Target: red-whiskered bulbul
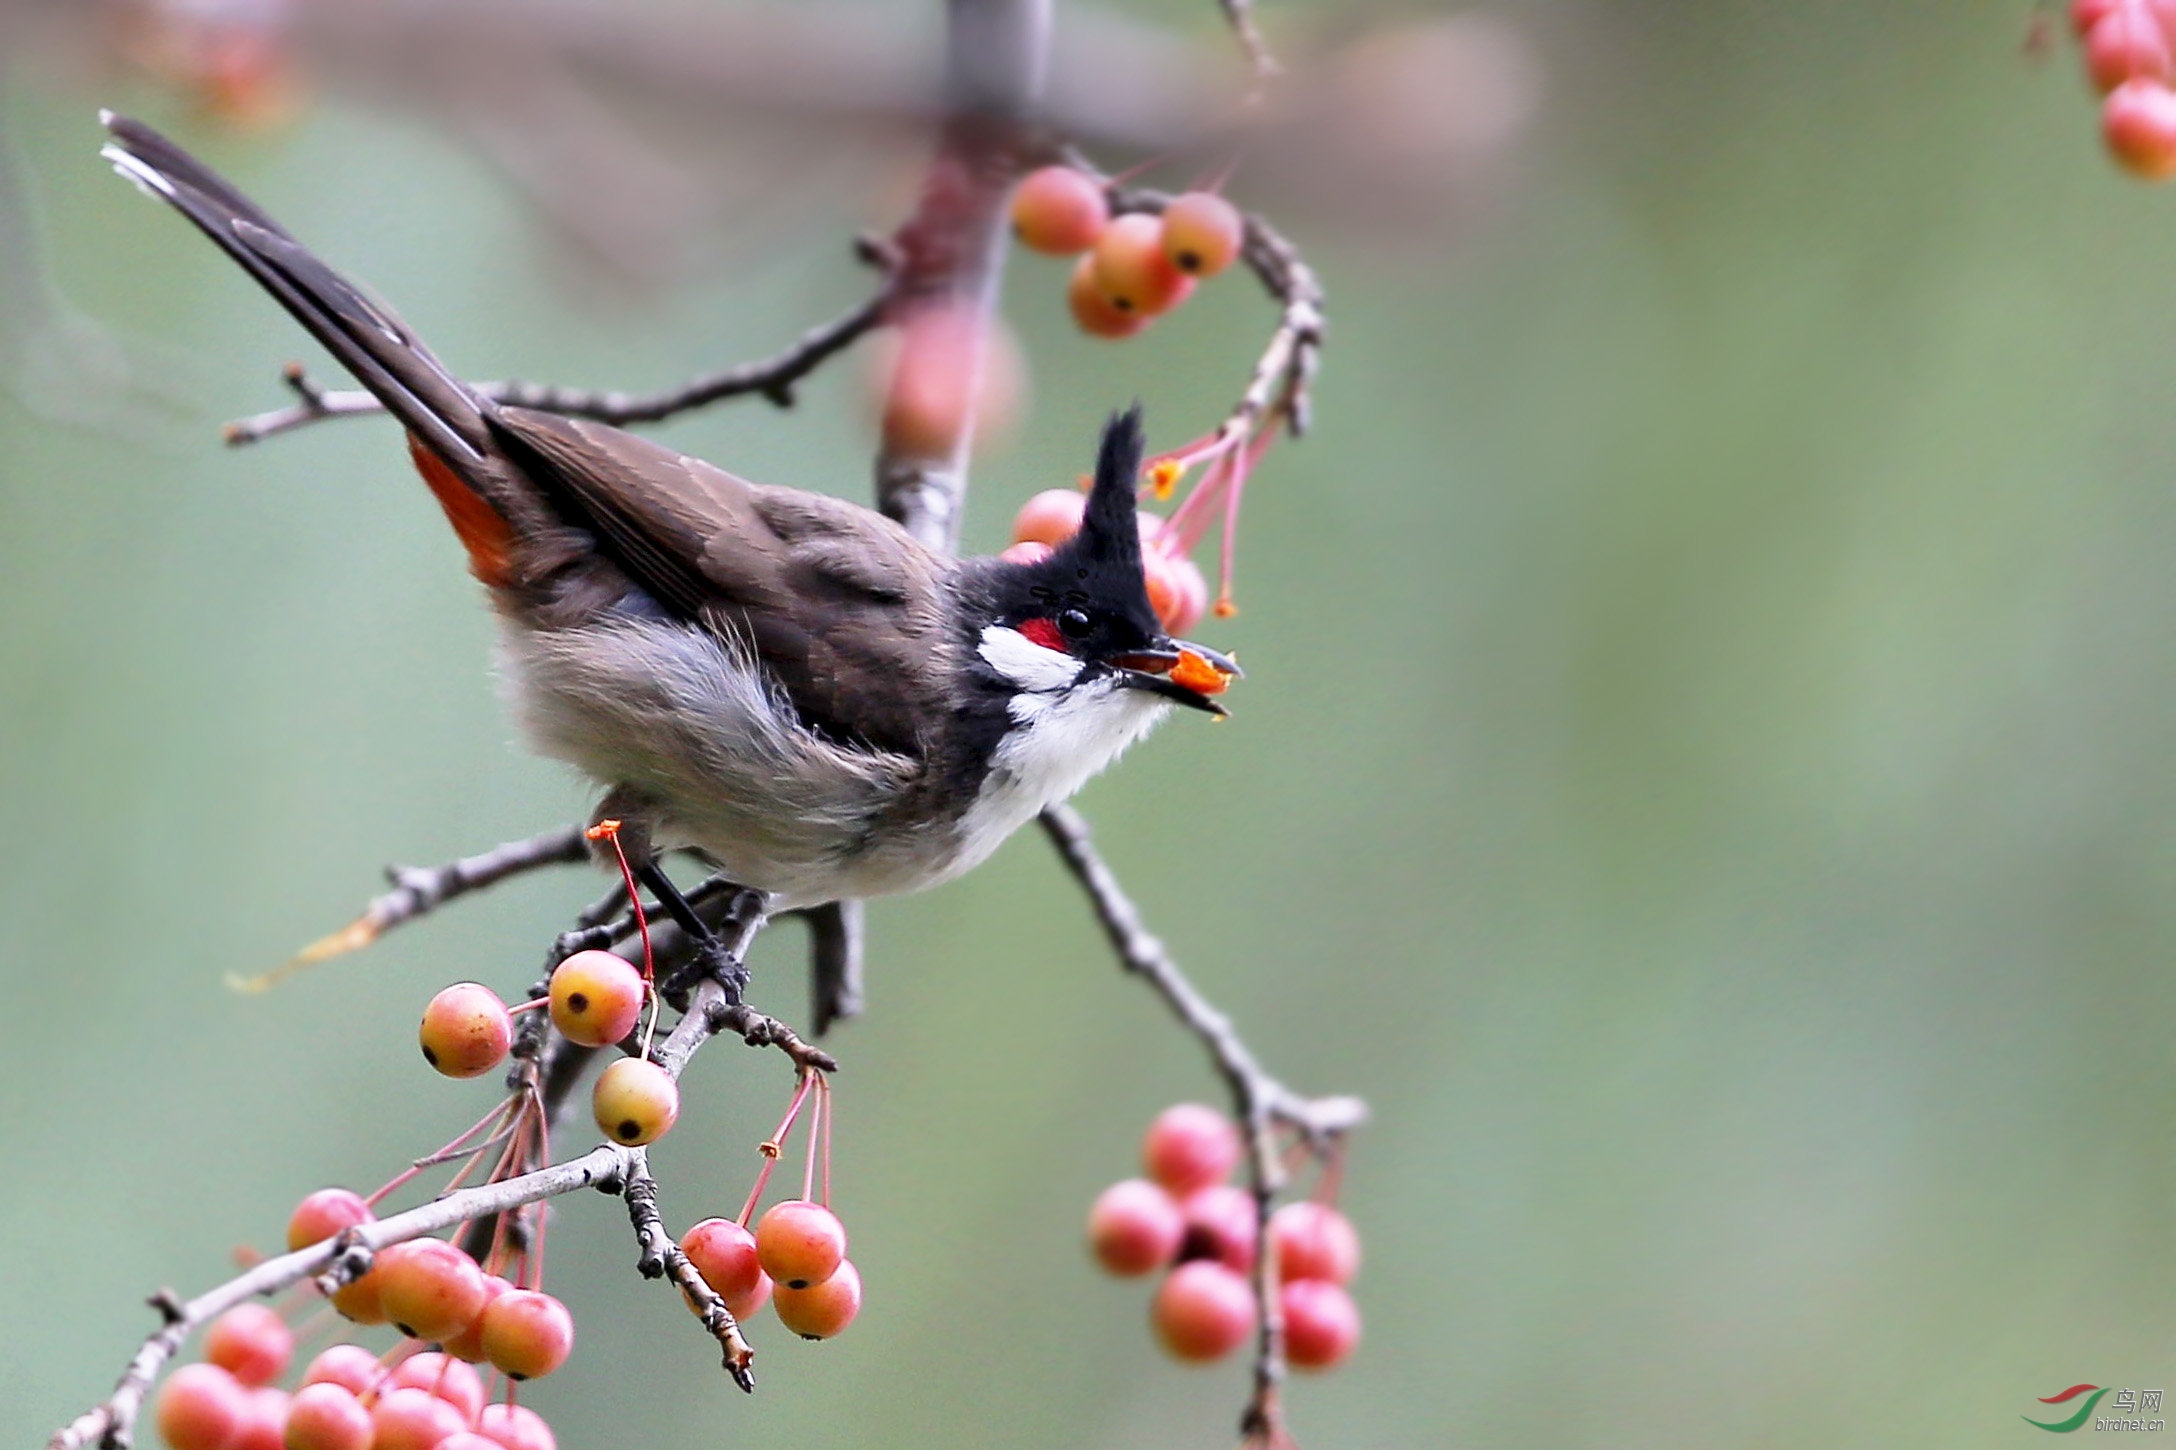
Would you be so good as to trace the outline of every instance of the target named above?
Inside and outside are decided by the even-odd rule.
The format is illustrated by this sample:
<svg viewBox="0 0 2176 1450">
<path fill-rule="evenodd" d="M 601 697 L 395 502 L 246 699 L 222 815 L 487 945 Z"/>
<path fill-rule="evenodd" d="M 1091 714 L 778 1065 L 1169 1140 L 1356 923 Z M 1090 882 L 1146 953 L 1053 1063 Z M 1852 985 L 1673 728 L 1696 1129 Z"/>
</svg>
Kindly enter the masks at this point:
<svg viewBox="0 0 2176 1450">
<path fill-rule="evenodd" d="M 654 852 L 688 847 L 780 909 L 926 888 L 973 867 L 1042 808 L 1065 799 L 1179 704 L 1221 714 L 1208 695 L 1171 676 L 1182 646 L 1162 632 L 1146 592 L 1135 508 L 1143 441 L 1137 408 L 1105 427 L 1081 531 L 1040 563 L 953 559 L 928 548 L 880 513 L 831 496 L 751 483 L 612 426 L 498 404 L 456 380 L 392 312 L 341 278 L 216 173 L 149 127 L 107 113 L 108 156 L 122 176 L 181 211 L 304 325 L 407 429 L 413 461 L 448 516 L 499 616 L 506 692 L 531 741 L 606 787 L 598 815 L 618 818 L 654 886 Z M 1216 652 L 1186 644 L 1223 674 L 1232 669 Z"/>
</svg>

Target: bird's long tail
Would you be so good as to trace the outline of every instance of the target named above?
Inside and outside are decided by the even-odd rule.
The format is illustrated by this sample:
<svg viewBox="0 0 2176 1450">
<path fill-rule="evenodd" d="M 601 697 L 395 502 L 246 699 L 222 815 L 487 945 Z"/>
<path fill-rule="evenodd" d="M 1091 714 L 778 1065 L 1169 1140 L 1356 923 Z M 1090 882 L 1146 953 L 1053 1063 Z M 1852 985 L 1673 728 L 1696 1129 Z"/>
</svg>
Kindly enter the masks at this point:
<svg viewBox="0 0 2176 1450">
<path fill-rule="evenodd" d="M 106 111 L 101 118 L 112 138 L 102 151 L 121 175 L 181 212 L 256 280 L 409 430 L 416 462 L 468 550 L 476 573 L 488 582 L 503 582 L 511 545 L 512 521 L 524 511 L 492 444 L 487 415 L 491 405 L 451 375 L 391 309 L 369 297 L 326 265 L 215 171 L 151 127 Z"/>
</svg>

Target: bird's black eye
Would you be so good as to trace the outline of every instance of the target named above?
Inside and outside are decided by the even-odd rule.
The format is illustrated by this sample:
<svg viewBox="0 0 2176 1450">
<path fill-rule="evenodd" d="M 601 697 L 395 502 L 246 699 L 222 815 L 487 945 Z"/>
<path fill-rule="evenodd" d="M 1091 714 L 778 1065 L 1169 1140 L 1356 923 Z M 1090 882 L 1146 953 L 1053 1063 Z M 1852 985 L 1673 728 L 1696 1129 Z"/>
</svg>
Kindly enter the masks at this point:
<svg viewBox="0 0 2176 1450">
<path fill-rule="evenodd" d="M 1085 638 L 1092 630 L 1092 621 L 1085 611 L 1077 609 L 1067 609 L 1057 614 L 1056 621 L 1059 629 L 1066 638 L 1077 641 Z"/>
</svg>

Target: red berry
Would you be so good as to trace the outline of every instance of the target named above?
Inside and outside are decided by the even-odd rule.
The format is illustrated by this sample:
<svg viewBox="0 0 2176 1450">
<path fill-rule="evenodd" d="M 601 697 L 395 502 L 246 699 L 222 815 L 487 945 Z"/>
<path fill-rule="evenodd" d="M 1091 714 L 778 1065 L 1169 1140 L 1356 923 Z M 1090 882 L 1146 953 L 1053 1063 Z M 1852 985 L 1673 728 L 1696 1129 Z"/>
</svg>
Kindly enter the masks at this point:
<svg viewBox="0 0 2176 1450">
<path fill-rule="evenodd" d="M 2125 5 L 2115 9 L 2095 23 L 2083 44 L 2087 71 L 2094 84 L 2105 93 L 2134 78 L 2167 80 L 2172 68 L 2169 42 L 2156 18 L 2141 5 Z"/>
<path fill-rule="evenodd" d="M 1086 496 L 1077 489 L 1059 488 L 1039 492 L 1026 501 L 1017 514 L 1013 528 L 1013 542 L 1033 542 L 1051 546 L 1062 544 L 1079 531 L 1085 513 Z"/>
<path fill-rule="evenodd" d="M 1213 1260 L 1195 1260 L 1178 1265 L 1163 1282 L 1152 1304 L 1152 1323 L 1163 1346 L 1175 1359 L 1203 1363 L 1223 1357 L 1244 1342 L 1255 1325 L 1255 1304 L 1251 1288 L 1240 1274 Z"/>
<path fill-rule="evenodd" d="M 445 1076 L 466 1079 L 488 1072 L 504 1059 L 512 1039 L 512 1020 L 503 1001 L 490 988 L 472 982 L 455 984 L 440 991 L 428 1004 L 419 1029 L 419 1040 L 425 1061 Z"/>
<path fill-rule="evenodd" d="M 2115 10 L 2129 4 L 2132 0 L 2072 0 L 2070 11 L 2070 21 L 2075 34 L 2082 39 L 2104 17 Z"/>
<path fill-rule="evenodd" d="M 673 1127 L 679 1110 L 679 1092 L 673 1077 L 663 1068 L 645 1059 L 629 1058 L 613 1062 L 600 1075 L 593 1090 L 593 1113 L 600 1130 L 615 1141 L 628 1146 L 640 1146 L 656 1141 Z"/>
<path fill-rule="evenodd" d="M 1114 219 L 1099 237 L 1090 255 L 1093 283 L 1111 309 L 1123 316 L 1146 319 L 1162 314 L 1184 300 L 1196 283 L 1173 264 L 1162 244 L 1162 225 L 1158 218 L 1144 213 L 1131 213 Z"/>
<path fill-rule="evenodd" d="M 382 1282 L 374 1268 L 335 1291 L 329 1301 L 338 1312 L 354 1323 L 366 1325 L 384 1324 L 387 1318 L 379 1293 Z"/>
<path fill-rule="evenodd" d="M 850 1260 L 842 1260 L 827 1278 L 802 1289 L 781 1283 L 775 1293 L 774 1306 L 779 1319 L 789 1330 L 805 1339 L 818 1340 L 834 1337 L 850 1325 L 859 1313 L 863 1292 L 859 1272 Z"/>
<path fill-rule="evenodd" d="M 1093 245 L 1110 218 L 1104 189 L 1092 178 L 1075 168 L 1053 165 L 1036 170 L 1023 179 L 1012 196 L 1011 215 L 1016 236 L 1030 249 L 1054 255 L 1073 255 Z"/>
<path fill-rule="evenodd" d="M 1223 1114 L 1202 1104 L 1180 1104 L 1164 1110 L 1151 1124 L 1143 1141 L 1143 1160 L 1148 1176 L 1180 1198 L 1225 1179 L 1242 1158 L 1239 1132 Z"/>
<path fill-rule="evenodd" d="M 294 1335 L 278 1313 L 265 1304 L 250 1302 L 235 1306 L 211 1321 L 204 1344 L 204 1359 L 227 1370 L 241 1385 L 252 1388 L 267 1385 L 278 1379 L 287 1369 L 294 1347 Z"/>
<path fill-rule="evenodd" d="M 705 1282 L 723 1298 L 736 1319 L 745 1321 L 761 1308 L 771 1295 L 771 1281 L 760 1265 L 755 1236 L 734 1220 L 712 1217 L 689 1228 L 679 1245 Z"/>
<path fill-rule="evenodd" d="M 490 1363 L 516 1381 L 547 1375 L 561 1366 L 570 1354 L 575 1337 L 571 1314 L 563 1303 L 551 1295 L 532 1290 L 514 1289 L 495 1300 L 482 1315 L 482 1343 Z"/>
<path fill-rule="evenodd" d="M 438 1443 L 436 1450 L 501 1450 L 500 1442 L 477 1431 L 464 1430 L 446 1438 Z"/>
<path fill-rule="evenodd" d="M 1287 1282 L 1302 1279 L 1319 1279 L 1338 1285 L 1350 1284 L 1357 1272 L 1361 1257 L 1360 1239 L 1350 1220 L 1330 1205 L 1304 1200 L 1282 1206 L 1272 1214 L 1269 1225 L 1271 1239 L 1276 1248 L 1280 1280 Z"/>
<path fill-rule="evenodd" d="M 233 1439 L 228 1442 L 228 1450 L 284 1450 L 286 1424 L 292 1397 L 287 1391 L 270 1386 L 244 1390 L 247 1397 L 242 1421 Z"/>
<path fill-rule="evenodd" d="M 583 1046 L 600 1047 L 622 1042 L 640 1021 L 646 989 L 640 971 L 622 957 L 604 950 L 578 951 L 561 962 L 550 975 L 550 1011 L 555 1027 L 570 1041 Z"/>
<path fill-rule="evenodd" d="M 285 1450 L 370 1450 L 374 1431 L 372 1415 L 353 1391 L 339 1384 L 322 1381 L 305 1384 L 291 1400 L 284 1430 Z"/>
<path fill-rule="evenodd" d="M 2102 123 L 2105 146 L 2118 162 L 2136 175 L 2157 181 L 2176 173 L 2176 93 L 2152 80 L 2139 79 L 2125 82 L 2108 95 L 2103 106 Z"/>
<path fill-rule="evenodd" d="M 776 1282 L 780 1290 L 806 1290 L 829 1279 L 845 1259 L 848 1238 L 840 1220 L 827 1207 L 805 1200 L 788 1200 L 772 1206 L 758 1221 L 755 1233 L 759 1264 Z"/>
<path fill-rule="evenodd" d="M 556 1438 L 543 1418 L 528 1407 L 493 1403 L 485 1407 L 478 1419 L 476 1430 L 506 1450 L 556 1450 Z"/>
<path fill-rule="evenodd" d="M 412 1385 L 392 1388 L 379 1397 L 372 1411 L 374 1434 L 372 1450 L 432 1450 L 441 1441 L 468 1428 L 464 1417 L 454 1405 Z"/>
<path fill-rule="evenodd" d="M 1144 553 L 1145 582 L 1151 605 L 1165 631 L 1174 635 L 1183 635 L 1199 622 L 1206 610 L 1208 599 L 1208 588 L 1199 568 L 1188 558 L 1154 549 Z"/>
<path fill-rule="evenodd" d="M 1178 1205 L 1161 1186 L 1132 1178 L 1111 1185 L 1095 1201 L 1089 1217 L 1089 1238 L 1093 1253 L 1103 1268 L 1116 1276 L 1139 1276 L 1171 1263 L 1184 1233 L 1184 1218 Z"/>
<path fill-rule="evenodd" d="M 379 1253 L 373 1272 L 380 1280 L 379 1295 L 387 1319 L 404 1334 L 423 1340 L 442 1340 L 456 1335 L 476 1321 L 487 1299 L 481 1270 L 470 1257 L 448 1241 L 426 1238 L 391 1245 Z"/>
<path fill-rule="evenodd" d="M 299 1250 L 332 1237 L 343 1229 L 372 1221 L 376 1215 L 361 1196 L 345 1188 L 327 1187 L 307 1195 L 294 1210 L 287 1229 L 287 1244 L 290 1251 Z"/>
<path fill-rule="evenodd" d="M 1114 307 L 1102 293 L 1095 280 L 1092 255 L 1082 257 L 1076 264 L 1068 282 L 1067 303 L 1077 326 L 1090 336 L 1112 339 L 1131 337 L 1146 326 L 1148 318 L 1130 314 Z"/>
<path fill-rule="evenodd" d="M 481 1340 L 483 1315 L 497 1298 L 514 1288 L 508 1281 L 498 1275 L 486 1275 L 484 1279 L 485 1297 L 483 1310 L 479 1312 L 477 1320 L 460 1332 L 440 1341 L 440 1347 L 446 1353 L 469 1364 L 481 1363 L 486 1357 Z"/>
<path fill-rule="evenodd" d="M 1244 1275 L 1254 1269 L 1260 1232 L 1255 1199 L 1249 1191 L 1229 1184 L 1214 1184 L 1183 1199 L 1184 1233 L 1179 1252 L 1181 1259 L 1214 1259 Z"/>
<path fill-rule="evenodd" d="M 1016 564 L 1034 564 L 1050 557 L 1054 551 L 1050 545 L 1029 541 L 1011 544 L 999 553 L 998 558 L 1004 562 Z"/>
<path fill-rule="evenodd" d="M 1317 1279 L 1300 1279 L 1282 1285 L 1280 1303 L 1285 1325 L 1286 1356 L 1295 1369 L 1331 1369 L 1349 1356 L 1360 1341 L 1361 1316 L 1349 1294 L 1339 1285 Z"/>
<path fill-rule="evenodd" d="M 249 1394 L 227 1371 L 209 1363 L 192 1363 L 176 1369 L 161 1388 L 154 1405 L 154 1418 L 159 1432 L 173 1450 L 224 1450 L 238 1435 L 249 1404 Z"/>
<path fill-rule="evenodd" d="M 470 1364 L 447 1353 L 425 1352 L 410 1356 L 394 1367 L 389 1376 L 388 1386 L 419 1388 L 452 1405 L 461 1413 L 465 1422 L 473 1422 L 486 1400 L 482 1379 Z"/>
<path fill-rule="evenodd" d="M 951 453 L 971 427 L 984 438 L 1009 426 L 1016 415 L 1025 380 L 1024 365 L 1008 331 L 964 306 L 944 305 L 919 308 L 898 330 L 888 361 L 876 354 L 883 401 L 881 432 L 887 447 L 917 456 L 940 457 Z"/>
<path fill-rule="evenodd" d="M 357 1344 L 344 1343 L 330 1346 L 311 1361 L 302 1378 L 303 1387 L 324 1383 L 337 1385 L 360 1397 L 376 1387 L 386 1374 L 376 1355 Z"/>
<path fill-rule="evenodd" d="M 1237 208 L 1220 196 L 1205 192 L 1190 192 L 1173 199 L 1163 213 L 1161 244 L 1171 261 L 1182 273 L 1209 278 L 1226 269 L 1238 257 L 1243 243 L 1244 221 Z"/>
</svg>

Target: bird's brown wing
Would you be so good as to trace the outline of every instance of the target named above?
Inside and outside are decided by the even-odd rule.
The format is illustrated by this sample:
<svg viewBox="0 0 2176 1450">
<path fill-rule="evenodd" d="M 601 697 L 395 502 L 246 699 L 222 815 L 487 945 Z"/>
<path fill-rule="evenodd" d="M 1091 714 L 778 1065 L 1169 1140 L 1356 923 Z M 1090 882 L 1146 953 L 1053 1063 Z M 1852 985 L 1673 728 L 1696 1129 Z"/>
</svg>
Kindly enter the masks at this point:
<svg viewBox="0 0 2176 1450">
<path fill-rule="evenodd" d="M 926 746 L 917 723 L 943 719 L 945 659 L 955 646 L 945 635 L 944 589 L 950 564 L 889 520 L 859 505 L 825 495 L 758 485 L 608 425 L 506 407 L 493 418 L 515 454 L 569 522 L 586 527 L 627 575 L 675 614 L 747 646 L 776 679 L 806 724 L 835 740 L 916 755 Z"/>
</svg>

